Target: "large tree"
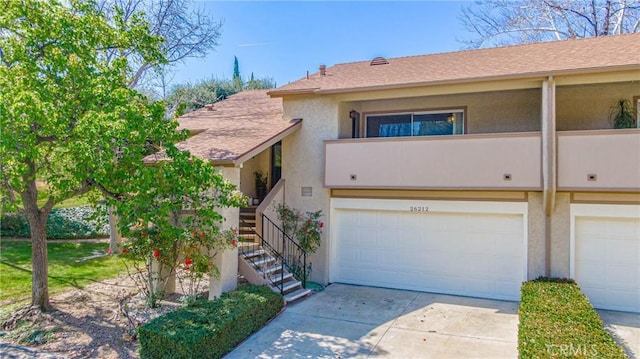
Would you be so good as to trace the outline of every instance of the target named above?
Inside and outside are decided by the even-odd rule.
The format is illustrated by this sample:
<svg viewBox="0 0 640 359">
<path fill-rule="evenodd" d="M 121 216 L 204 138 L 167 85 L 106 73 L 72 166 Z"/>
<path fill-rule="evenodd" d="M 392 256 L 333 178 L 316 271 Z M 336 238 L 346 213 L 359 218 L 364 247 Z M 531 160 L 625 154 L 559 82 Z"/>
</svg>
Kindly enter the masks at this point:
<svg viewBox="0 0 640 359">
<path fill-rule="evenodd" d="M 184 139 L 187 134 L 176 132 L 177 122 L 165 119 L 164 104 L 152 102 L 130 87 L 132 68 L 129 61 L 132 55 L 153 66 L 165 63 L 162 53 L 162 39 L 154 35 L 142 14 L 133 14 L 124 20 L 122 11 L 116 10 L 109 20 L 91 2 L 76 0 L 66 2 L 27 0 L 2 0 L 0 4 L 3 10 L 0 14 L 0 145 L 0 194 L 4 211 L 22 206 L 29 221 L 33 253 L 32 292 L 32 305 L 44 310 L 49 308 L 47 254 L 45 223 L 53 205 L 71 197 L 97 189 L 113 206 L 143 195 L 142 191 L 152 191 L 159 178 L 172 183 L 182 183 L 174 178 L 181 173 L 170 168 L 182 168 L 195 159 L 174 149 L 173 143 Z M 171 149 L 167 152 L 175 162 L 173 166 L 146 167 L 141 159 L 160 148 Z M 44 182 L 50 191 L 45 204 L 39 206 L 37 181 Z M 222 181 L 220 176 L 207 176 L 214 187 Z M 115 48 L 120 55 L 107 56 Z"/>
<path fill-rule="evenodd" d="M 110 21 L 115 22 L 121 19 L 127 22 L 143 12 L 145 20 L 150 24 L 150 33 L 163 39 L 162 48 L 165 60 L 162 64 L 150 62 L 127 49 L 117 48 L 109 49 L 108 54 L 112 59 L 125 55 L 128 59 L 131 72 L 129 87 L 148 87 L 163 86 L 162 82 L 166 82 L 167 76 L 171 73 L 172 67 L 188 58 L 197 58 L 204 57 L 216 47 L 220 38 L 223 24 L 221 20 L 215 20 L 203 7 L 197 6 L 190 0 L 98 0 L 97 7 Z"/>
<path fill-rule="evenodd" d="M 470 47 L 485 47 L 567 39 L 613 35 L 640 31 L 640 0 L 483 0 L 462 8 L 462 14 L 459 19 L 465 28 L 474 34 L 473 38 L 461 40 Z"/>
</svg>

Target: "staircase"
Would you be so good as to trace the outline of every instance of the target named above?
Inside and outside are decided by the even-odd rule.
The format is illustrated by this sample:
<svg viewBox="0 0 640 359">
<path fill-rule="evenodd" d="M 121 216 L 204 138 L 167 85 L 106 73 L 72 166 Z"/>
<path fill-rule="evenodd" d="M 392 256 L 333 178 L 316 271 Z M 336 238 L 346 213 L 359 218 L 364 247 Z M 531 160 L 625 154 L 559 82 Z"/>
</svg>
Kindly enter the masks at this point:
<svg viewBox="0 0 640 359">
<path fill-rule="evenodd" d="M 282 263 L 282 255 L 272 248 L 266 243 L 261 244 L 262 240 L 255 230 L 256 216 L 256 207 L 248 207 L 240 209 L 240 225 L 239 230 L 240 242 L 238 247 L 239 251 L 240 271 L 250 283 L 257 284 L 266 284 L 275 292 L 282 294 L 286 302 L 290 303 L 306 296 L 310 294 L 312 291 L 303 287 L 303 284 L 292 275 Z"/>
<path fill-rule="evenodd" d="M 258 240 L 255 229 L 256 225 L 256 210 L 257 206 L 247 206 L 249 207 L 240 208 L 239 221 L 239 238 L 240 242 L 252 242 L 250 243 L 258 242 Z"/>
</svg>

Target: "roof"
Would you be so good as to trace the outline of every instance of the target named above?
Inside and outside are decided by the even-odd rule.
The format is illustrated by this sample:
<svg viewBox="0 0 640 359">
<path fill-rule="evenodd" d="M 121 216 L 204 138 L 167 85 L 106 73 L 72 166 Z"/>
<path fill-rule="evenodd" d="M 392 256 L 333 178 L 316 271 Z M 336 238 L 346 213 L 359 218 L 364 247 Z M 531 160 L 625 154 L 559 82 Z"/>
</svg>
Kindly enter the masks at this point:
<svg viewBox="0 0 640 359">
<path fill-rule="evenodd" d="M 417 56 L 393 58 L 387 59 L 389 64 L 370 65 L 371 61 L 367 61 L 339 64 L 326 68 L 326 76 L 318 73 L 283 86 L 269 92 L 270 96 L 282 96 L 290 94 L 317 93 L 337 93 L 367 90 L 424 86 L 439 84 L 485 81 L 500 79 L 525 78 L 573 73 L 587 73 L 608 71 L 640 69 L 640 32 L 622 35 L 540 43 Z"/>
<path fill-rule="evenodd" d="M 189 150 L 191 154 L 197 157 L 221 164 L 239 164 L 254 156 L 275 143 L 299 127 L 301 120 L 287 121 L 283 119 L 282 99 L 278 98 L 272 98 L 267 95 L 267 90 L 250 90 L 235 94 L 222 101 L 215 103 L 211 109 L 206 107 L 189 113 L 178 118 L 179 129 L 189 129 L 193 135 L 184 141 L 177 144 L 178 149 Z M 165 158 L 164 152 L 160 152 L 145 158 L 145 162 L 155 162 Z"/>
</svg>

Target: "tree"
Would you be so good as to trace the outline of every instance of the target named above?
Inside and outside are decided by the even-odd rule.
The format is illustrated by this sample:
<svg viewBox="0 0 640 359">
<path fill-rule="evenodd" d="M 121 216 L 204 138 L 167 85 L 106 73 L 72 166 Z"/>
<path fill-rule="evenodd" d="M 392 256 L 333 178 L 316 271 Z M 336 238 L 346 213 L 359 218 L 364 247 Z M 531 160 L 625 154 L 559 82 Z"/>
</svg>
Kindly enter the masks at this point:
<svg viewBox="0 0 640 359">
<path fill-rule="evenodd" d="M 236 93 L 244 89 L 237 90 L 237 81 L 213 79 L 202 81 L 196 84 L 187 83 L 174 86 L 164 100 L 168 103 L 169 113 L 175 113 L 180 114 L 196 110 L 203 107 L 207 104 L 211 104 L 223 100 Z M 275 82 L 270 78 L 259 78 L 245 82 L 244 90 L 267 89 L 275 87 Z"/>
<path fill-rule="evenodd" d="M 498 46 L 545 41 L 613 35 L 640 31 L 640 0 L 484 0 L 462 8 L 462 14 L 459 19 L 467 30 L 475 34 L 475 38 L 462 40 L 470 47 Z"/>
<path fill-rule="evenodd" d="M 197 58 L 204 57 L 217 46 L 220 38 L 223 22 L 214 20 L 203 8 L 194 6 L 191 0 L 99 0 L 96 6 L 111 22 L 120 21 L 127 23 L 137 17 L 139 13 L 144 13 L 146 21 L 151 25 L 151 34 L 164 40 L 161 47 L 166 61 L 161 64 L 151 63 L 126 49 L 114 48 L 108 50 L 108 58 L 128 57 L 130 65 L 130 79 L 129 86 L 133 88 L 142 85 L 148 85 L 158 78 L 162 82 L 167 74 L 171 72 L 171 67 L 188 58 Z"/>
<path fill-rule="evenodd" d="M 241 91 L 243 87 L 243 85 L 240 73 L 239 66 L 238 58 L 234 55 L 234 63 L 233 76 L 232 78 L 234 86 L 235 87 L 237 92 Z"/>
<path fill-rule="evenodd" d="M 0 140 L 0 194 L 3 210 L 15 210 L 21 204 L 29 220 L 32 246 L 32 305 L 43 310 L 49 308 L 47 254 L 45 223 L 53 206 L 67 198 L 97 190 L 121 211 L 137 197 L 148 198 L 161 176 L 166 181 L 188 186 L 189 180 L 182 180 L 184 173 L 178 169 L 198 161 L 189 155 L 176 150 L 173 144 L 186 138 L 186 132 L 176 132 L 177 121 L 165 119 L 165 104 L 152 102 L 130 87 L 132 71 L 128 59 L 134 57 L 153 67 L 165 63 L 161 50 L 162 39 L 154 35 L 141 14 L 135 13 L 125 21 L 120 10 L 115 10 L 110 21 L 92 3 L 78 0 L 66 1 L 64 5 L 54 0 L 43 2 L 35 0 L 5 0 L 0 15 L 0 126 L 2 133 Z M 143 158 L 160 149 L 166 149 L 171 166 L 144 166 Z M 37 204 L 38 189 L 36 181 L 44 182 L 51 193 L 42 207 Z M 225 191 L 214 191 L 223 181 L 221 175 L 206 175 L 208 182 L 197 186 L 210 185 L 215 193 L 226 195 Z M 121 55 L 114 57 L 106 55 L 110 49 L 118 49 Z M 120 223 L 120 227 L 132 224 Z"/>
</svg>

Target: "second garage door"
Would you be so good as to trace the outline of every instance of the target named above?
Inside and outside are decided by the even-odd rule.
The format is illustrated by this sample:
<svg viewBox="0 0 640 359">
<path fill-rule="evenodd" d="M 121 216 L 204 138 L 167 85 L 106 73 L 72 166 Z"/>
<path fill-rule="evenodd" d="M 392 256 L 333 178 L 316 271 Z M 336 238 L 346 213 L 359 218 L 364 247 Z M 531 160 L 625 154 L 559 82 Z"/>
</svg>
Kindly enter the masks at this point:
<svg viewBox="0 0 640 359">
<path fill-rule="evenodd" d="M 572 266 L 571 275 L 577 282 L 594 307 L 598 308 L 622 311 L 640 312 L 640 206 L 573 204 L 572 209 Z"/>
<path fill-rule="evenodd" d="M 521 283 L 526 280 L 526 203 L 500 202 L 425 201 L 348 199 L 333 199 L 332 204 L 332 248 L 330 281 L 337 282 L 501 299 L 518 300 Z"/>
</svg>

